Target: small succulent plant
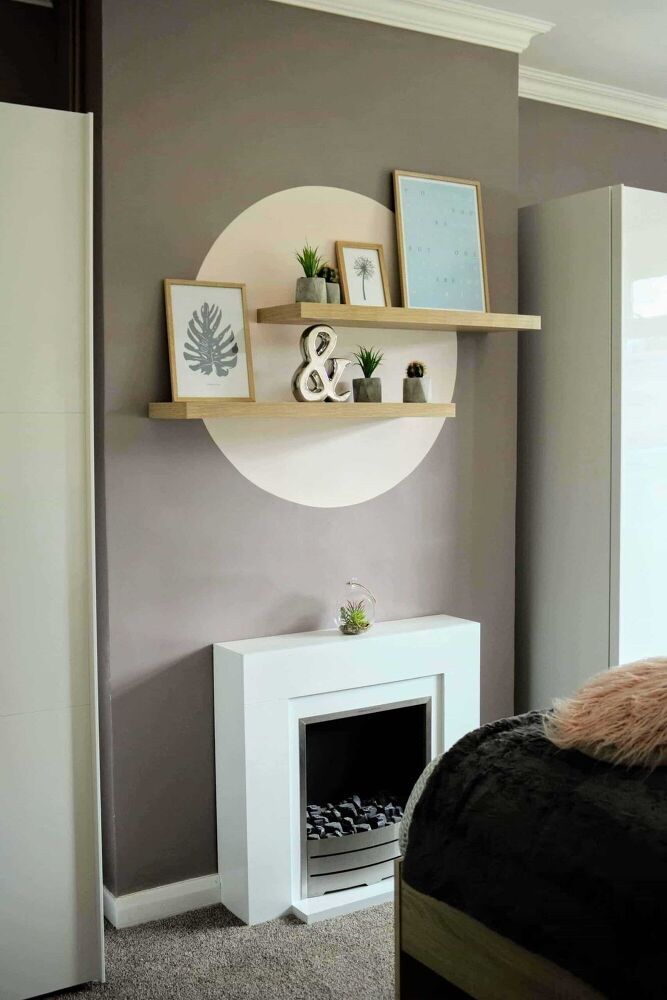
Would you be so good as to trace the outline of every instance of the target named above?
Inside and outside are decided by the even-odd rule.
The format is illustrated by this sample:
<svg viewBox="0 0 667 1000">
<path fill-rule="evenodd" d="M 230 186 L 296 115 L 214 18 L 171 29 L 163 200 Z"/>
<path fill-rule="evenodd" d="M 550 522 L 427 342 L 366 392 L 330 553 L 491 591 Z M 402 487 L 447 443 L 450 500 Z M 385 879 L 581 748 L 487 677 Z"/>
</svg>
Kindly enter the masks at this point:
<svg viewBox="0 0 667 1000">
<path fill-rule="evenodd" d="M 337 269 L 329 265 L 322 265 L 318 271 L 317 276 L 325 279 L 329 283 L 339 284 L 339 274 Z"/>
<path fill-rule="evenodd" d="M 368 629 L 370 624 L 366 616 L 363 601 L 355 602 L 350 600 L 344 605 L 340 607 L 340 629 L 343 634 L 356 635 Z"/>
<path fill-rule="evenodd" d="M 325 263 L 319 254 L 319 247 L 313 247 L 306 243 L 301 251 L 296 253 L 295 255 L 304 272 L 304 275 L 309 278 L 317 277 L 319 271 Z"/>
<path fill-rule="evenodd" d="M 371 378 L 373 374 L 382 361 L 384 356 L 382 352 L 372 346 L 368 348 L 359 346 L 358 352 L 353 355 L 363 372 L 364 378 Z"/>
<path fill-rule="evenodd" d="M 427 369 L 425 363 L 418 361 L 412 361 L 407 365 L 406 372 L 407 378 L 422 378 L 425 374 Z"/>
</svg>

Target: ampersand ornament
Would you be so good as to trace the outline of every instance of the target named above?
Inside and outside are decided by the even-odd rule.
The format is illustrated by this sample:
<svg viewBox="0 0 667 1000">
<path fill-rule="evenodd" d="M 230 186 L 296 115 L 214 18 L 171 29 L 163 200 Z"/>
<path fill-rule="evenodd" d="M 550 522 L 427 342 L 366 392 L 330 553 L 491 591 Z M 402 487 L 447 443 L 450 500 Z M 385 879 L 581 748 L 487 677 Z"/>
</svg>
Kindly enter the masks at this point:
<svg viewBox="0 0 667 1000">
<path fill-rule="evenodd" d="M 307 402 L 323 401 L 327 399 L 337 402 L 344 402 L 349 398 L 350 390 L 337 394 L 336 388 L 346 366 L 351 362 L 347 359 L 335 358 L 331 356 L 336 347 L 337 335 L 329 325 L 316 325 L 304 330 L 300 340 L 300 348 L 304 361 L 294 374 L 292 382 L 292 391 L 297 400 Z"/>
</svg>

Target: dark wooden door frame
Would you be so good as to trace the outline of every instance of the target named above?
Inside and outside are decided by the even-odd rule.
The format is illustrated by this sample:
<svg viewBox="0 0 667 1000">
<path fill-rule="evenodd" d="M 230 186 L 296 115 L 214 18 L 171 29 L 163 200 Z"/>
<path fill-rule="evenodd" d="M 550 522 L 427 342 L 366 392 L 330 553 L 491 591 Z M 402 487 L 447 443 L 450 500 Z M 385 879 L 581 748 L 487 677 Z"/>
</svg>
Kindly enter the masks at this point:
<svg viewBox="0 0 667 1000">
<path fill-rule="evenodd" d="M 86 110 L 83 103 L 84 57 L 83 31 L 84 5 L 83 0 L 53 0 L 57 21 L 57 56 L 60 106 L 65 110 L 76 111 Z"/>
</svg>

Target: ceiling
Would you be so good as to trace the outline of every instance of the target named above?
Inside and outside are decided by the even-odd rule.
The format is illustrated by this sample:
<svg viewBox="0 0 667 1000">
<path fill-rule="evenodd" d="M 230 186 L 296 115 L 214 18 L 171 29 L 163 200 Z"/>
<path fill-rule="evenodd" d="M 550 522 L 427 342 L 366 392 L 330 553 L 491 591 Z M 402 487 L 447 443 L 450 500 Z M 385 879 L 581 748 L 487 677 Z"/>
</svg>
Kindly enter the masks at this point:
<svg viewBox="0 0 667 1000">
<path fill-rule="evenodd" d="M 555 25 L 549 32 L 535 37 L 520 59 L 521 65 L 597 83 L 613 86 L 667 100 L 667 61 L 664 54 L 664 41 L 667 37 L 667 0 L 544 0 L 483 0 L 484 7 L 551 22 Z M 332 9 L 337 5 L 304 0 L 283 0 L 301 5 Z M 373 0 L 370 4 L 359 3 L 359 7 L 382 8 L 380 0 Z M 21 0 L 50 7 L 53 0 Z M 438 0 L 425 0 L 426 5 L 437 8 Z"/>
<path fill-rule="evenodd" d="M 553 22 L 554 26 L 548 33 L 536 36 L 519 59 L 523 65 L 667 99 L 667 60 L 665 56 L 665 40 L 667 36 L 667 0 L 534 0 L 483 0 L 484 6 Z"/>
</svg>

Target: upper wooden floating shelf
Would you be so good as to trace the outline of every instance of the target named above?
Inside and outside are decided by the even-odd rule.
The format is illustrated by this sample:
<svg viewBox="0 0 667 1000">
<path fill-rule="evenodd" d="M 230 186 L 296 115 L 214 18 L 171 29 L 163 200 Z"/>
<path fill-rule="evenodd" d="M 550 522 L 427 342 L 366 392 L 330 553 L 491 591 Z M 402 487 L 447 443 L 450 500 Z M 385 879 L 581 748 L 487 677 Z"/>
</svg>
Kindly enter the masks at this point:
<svg viewBox="0 0 667 1000">
<path fill-rule="evenodd" d="M 511 332 L 521 330 L 541 330 L 541 317 L 510 314 L 390 307 L 360 306 L 300 302 L 257 309 L 257 322 L 263 324 L 297 325 L 304 323 L 331 323 L 340 327 L 409 329 L 418 330 L 471 332 Z"/>
<path fill-rule="evenodd" d="M 455 404 L 361 403 L 239 402 L 227 402 L 196 400 L 176 402 L 157 402 L 149 404 L 149 418 L 165 420 L 185 420 L 226 417 L 295 418 L 306 420 L 316 418 L 343 420 L 388 419 L 408 417 L 429 418 L 455 417 Z"/>
</svg>

